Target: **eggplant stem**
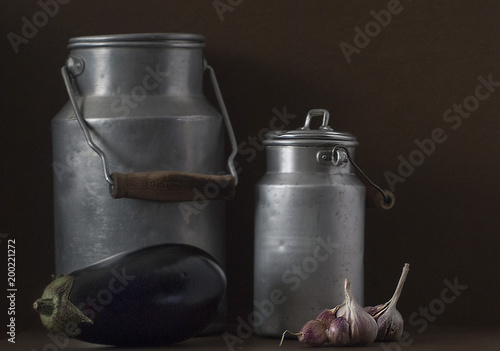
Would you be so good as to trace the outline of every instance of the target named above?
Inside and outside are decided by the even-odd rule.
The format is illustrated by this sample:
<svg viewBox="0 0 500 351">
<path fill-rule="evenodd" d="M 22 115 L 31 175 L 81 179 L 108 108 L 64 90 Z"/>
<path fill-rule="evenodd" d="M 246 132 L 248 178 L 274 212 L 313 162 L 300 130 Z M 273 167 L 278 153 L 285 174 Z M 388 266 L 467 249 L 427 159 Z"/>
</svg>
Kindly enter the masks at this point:
<svg viewBox="0 0 500 351">
<path fill-rule="evenodd" d="M 34 310 L 41 314 L 42 315 L 47 316 L 51 316 L 54 310 L 55 306 L 52 299 L 48 298 L 42 299 L 43 298 L 36 300 L 33 305 Z"/>
</svg>

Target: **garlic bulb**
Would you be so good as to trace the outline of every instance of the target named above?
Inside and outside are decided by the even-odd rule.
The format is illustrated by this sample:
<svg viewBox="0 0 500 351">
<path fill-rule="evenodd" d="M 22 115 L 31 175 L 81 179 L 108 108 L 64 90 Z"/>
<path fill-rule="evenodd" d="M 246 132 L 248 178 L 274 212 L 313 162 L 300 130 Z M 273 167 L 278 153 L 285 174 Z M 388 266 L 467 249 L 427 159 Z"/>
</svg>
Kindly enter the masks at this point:
<svg viewBox="0 0 500 351">
<path fill-rule="evenodd" d="M 365 311 L 371 315 L 376 320 L 378 331 L 376 341 L 395 341 L 399 340 L 402 334 L 404 325 L 404 321 L 400 313 L 396 308 L 396 305 L 401 294 L 409 269 L 409 265 L 407 262 L 404 267 L 396 289 L 391 299 L 384 304 L 365 307 Z"/>
<path fill-rule="evenodd" d="M 300 332 L 296 333 L 291 332 L 287 330 L 283 333 L 281 341 L 279 345 L 280 347 L 287 332 L 297 336 L 299 341 L 307 344 L 307 345 L 315 347 L 323 344 L 327 341 L 327 337 L 326 332 L 327 326 L 322 322 L 318 320 L 311 320 L 305 324 L 302 328 Z"/>
<path fill-rule="evenodd" d="M 361 306 L 357 304 L 352 295 L 350 286 L 350 282 L 347 278 L 345 281 L 345 301 L 331 310 L 335 315 L 336 318 L 329 324 L 326 334 L 330 343 L 336 346 L 348 346 L 368 344 L 375 340 L 378 331 L 377 324 L 373 317 L 366 312 Z M 325 310 L 317 317 L 326 316 Z"/>
</svg>

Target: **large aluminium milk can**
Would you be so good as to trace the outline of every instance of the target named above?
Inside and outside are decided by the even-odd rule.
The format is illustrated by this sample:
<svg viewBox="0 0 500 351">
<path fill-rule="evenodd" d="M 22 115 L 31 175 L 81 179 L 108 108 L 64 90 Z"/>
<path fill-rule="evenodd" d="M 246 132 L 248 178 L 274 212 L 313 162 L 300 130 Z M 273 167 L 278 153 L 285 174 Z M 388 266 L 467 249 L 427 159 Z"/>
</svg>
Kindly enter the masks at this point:
<svg viewBox="0 0 500 351">
<path fill-rule="evenodd" d="M 232 197 L 237 176 L 233 164 L 236 147 L 231 127 L 212 68 L 206 64 L 203 56 L 204 36 L 190 34 L 126 34 L 72 38 L 69 43 L 70 54 L 62 72 L 70 100 L 52 120 L 53 146 L 56 273 L 68 273 L 120 252 L 160 243 L 174 242 L 194 245 L 210 253 L 224 266 L 225 200 Z M 202 88 L 204 75 L 211 79 L 222 114 L 206 100 Z M 224 135 L 228 132 L 234 150 L 228 158 L 224 150 Z"/>
<path fill-rule="evenodd" d="M 266 136 L 267 171 L 256 187 L 254 290 L 254 329 L 257 334 L 268 336 L 280 336 L 285 330 L 299 331 L 306 322 L 316 318 L 325 308 L 332 308 L 344 300 L 344 279 L 349 278 L 355 299 L 359 304 L 363 304 L 363 262 L 364 240 L 365 187 L 354 173 L 354 153 L 358 142 L 352 134 L 334 131 L 328 124 L 330 114 L 325 110 L 311 110 L 306 118 L 305 125 L 298 130 L 269 132 Z M 322 123 L 319 129 L 311 129 L 310 122 L 312 117 L 322 117 Z M 389 197 L 382 200 L 391 201 Z"/>
</svg>

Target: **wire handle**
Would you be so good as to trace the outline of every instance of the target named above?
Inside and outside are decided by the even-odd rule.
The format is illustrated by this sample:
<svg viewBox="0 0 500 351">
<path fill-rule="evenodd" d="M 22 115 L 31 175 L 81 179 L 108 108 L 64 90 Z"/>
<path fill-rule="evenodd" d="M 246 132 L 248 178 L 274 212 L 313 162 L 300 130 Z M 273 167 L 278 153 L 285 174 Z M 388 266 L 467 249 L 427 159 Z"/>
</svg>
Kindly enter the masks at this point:
<svg viewBox="0 0 500 351">
<path fill-rule="evenodd" d="M 213 175 L 171 171 L 159 171 L 123 174 L 111 172 L 108 159 L 105 152 L 94 142 L 87 123 L 82 114 L 77 102 L 75 92 L 72 85 L 71 76 L 75 77 L 83 71 L 84 65 L 83 61 L 77 62 L 78 66 L 75 66 L 75 60 L 70 58 L 65 66 L 60 70 L 75 114 L 87 142 L 91 149 L 97 153 L 101 159 L 103 167 L 104 177 L 110 188 L 110 193 L 113 198 L 131 198 L 158 201 L 193 201 L 197 193 L 212 189 L 209 198 L 216 200 L 228 200 L 233 198 L 236 185 L 238 181 L 238 176 L 234 164 L 234 159 L 237 153 L 237 144 L 231 124 L 213 68 L 204 62 L 204 69 L 208 70 L 211 80 L 232 147 L 232 151 L 228 158 L 227 165 L 231 175 Z M 218 190 L 214 193 L 214 184 Z"/>
<path fill-rule="evenodd" d="M 87 124 L 81 113 L 80 109 L 76 100 L 74 91 L 71 82 L 69 69 L 67 65 L 62 67 L 61 71 L 63 78 L 69 97 L 71 103 L 75 114 L 81 128 L 88 144 L 100 157 L 102 161 L 105 179 L 111 187 L 114 183 L 112 178 L 109 166 L 109 162 L 107 157 L 105 153 L 94 141 L 91 135 Z"/>
<path fill-rule="evenodd" d="M 340 145 L 335 145 L 332 150 L 332 162 L 336 165 L 340 164 L 344 162 L 343 160 L 347 159 L 365 180 L 374 188 L 378 191 L 381 196 L 381 201 L 377 201 L 377 198 L 369 200 L 372 207 L 379 207 L 385 209 L 390 209 L 394 206 L 395 202 L 395 197 L 393 193 L 388 190 L 383 189 L 372 181 L 353 160 L 350 155 L 348 150 L 346 146 Z M 369 192 L 366 193 L 370 194 Z"/>
<path fill-rule="evenodd" d="M 237 143 L 228 113 L 221 93 L 215 73 L 214 69 L 204 61 L 205 69 L 207 69 L 209 73 L 214 91 L 218 102 L 221 113 L 224 119 L 232 149 L 232 151 L 228 158 L 227 165 L 230 172 L 235 181 L 235 185 L 239 184 L 238 183 L 238 175 L 234 165 L 234 159 L 237 153 L 238 149 Z"/>
</svg>

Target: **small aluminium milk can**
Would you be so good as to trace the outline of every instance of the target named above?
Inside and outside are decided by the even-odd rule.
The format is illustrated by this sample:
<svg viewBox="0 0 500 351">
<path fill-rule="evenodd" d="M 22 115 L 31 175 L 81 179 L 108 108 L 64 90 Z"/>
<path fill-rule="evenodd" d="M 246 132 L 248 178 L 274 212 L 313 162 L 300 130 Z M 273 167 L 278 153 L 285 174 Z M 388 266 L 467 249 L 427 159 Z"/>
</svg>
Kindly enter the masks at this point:
<svg viewBox="0 0 500 351">
<path fill-rule="evenodd" d="M 126 34 L 72 38 L 69 42 L 70 55 L 62 72 L 70 100 L 52 120 L 53 148 L 56 268 L 57 273 L 68 273 L 120 252 L 161 243 L 184 243 L 199 247 L 212 255 L 224 266 L 225 256 L 225 201 L 232 197 L 237 178 L 232 161 L 236 153 L 236 143 L 213 70 L 203 58 L 204 36 L 191 34 Z M 208 102 L 203 93 L 203 76 L 209 76 L 222 114 Z M 228 132 L 233 150 L 228 159 L 224 149 L 224 136 Z"/>
<path fill-rule="evenodd" d="M 349 278 L 355 299 L 359 304 L 363 304 L 363 262 L 364 238 L 365 187 L 354 173 L 354 153 L 358 142 L 352 134 L 334 131 L 329 125 L 329 113 L 325 110 L 311 110 L 307 116 L 304 126 L 298 130 L 268 132 L 265 141 L 267 160 L 267 172 L 256 186 L 254 285 L 254 329 L 257 334 L 278 337 L 286 330 L 299 331 L 306 322 L 317 317 L 324 309 L 333 307 L 344 300 L 344 279 Z M 313 117 L 322 117 L 322 123 L 319 129 L 311 129 L 310 124 Z M 381 189 L 384 196 L 385 206 L 390 207 L 389 202 L 393 200 Z"/>
</svg>

